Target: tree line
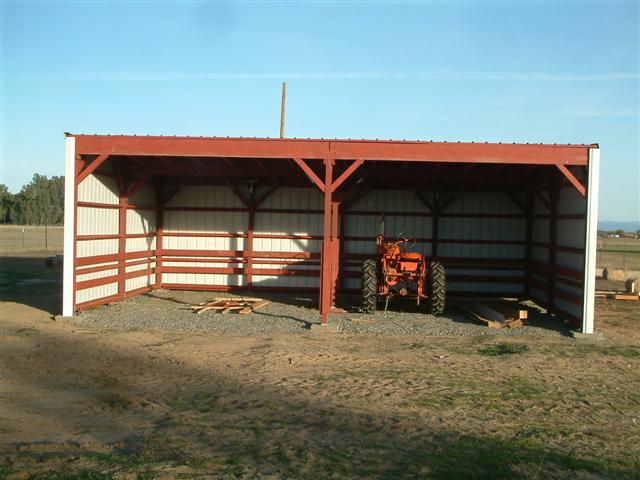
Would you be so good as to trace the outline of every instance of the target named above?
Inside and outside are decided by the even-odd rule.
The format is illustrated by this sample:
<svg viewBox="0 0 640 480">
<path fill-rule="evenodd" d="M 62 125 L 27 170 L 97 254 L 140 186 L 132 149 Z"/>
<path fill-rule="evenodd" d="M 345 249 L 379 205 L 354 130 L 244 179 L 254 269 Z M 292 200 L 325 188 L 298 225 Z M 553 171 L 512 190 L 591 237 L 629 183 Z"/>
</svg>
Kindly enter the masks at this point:
<svg viewBox="0 0 640 480">
<path fill-rule="evenodd" d="M 49 179 L 46 175 L 35 174 L 30 182 L 23 186 L 19 193 L 12 194 L 5 184 L 0 184 L 0 223 L 5 224 L 40 225 L 62 225 L 64 217 L 64 176 L 53 176 Z"/>
</svg>

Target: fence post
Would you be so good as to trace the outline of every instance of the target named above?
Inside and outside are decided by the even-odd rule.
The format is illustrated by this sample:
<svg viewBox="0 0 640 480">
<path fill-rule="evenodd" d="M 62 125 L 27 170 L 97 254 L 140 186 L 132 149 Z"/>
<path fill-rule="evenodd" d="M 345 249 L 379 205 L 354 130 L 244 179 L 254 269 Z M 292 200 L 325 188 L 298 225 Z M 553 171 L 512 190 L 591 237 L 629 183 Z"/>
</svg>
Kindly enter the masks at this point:
<svg viewBox="0 0 640 480">
<path fill-rule="evenodd" d="M 45 250 L 48 250 L 48 225 L 45 224 Z"/>
</svg>

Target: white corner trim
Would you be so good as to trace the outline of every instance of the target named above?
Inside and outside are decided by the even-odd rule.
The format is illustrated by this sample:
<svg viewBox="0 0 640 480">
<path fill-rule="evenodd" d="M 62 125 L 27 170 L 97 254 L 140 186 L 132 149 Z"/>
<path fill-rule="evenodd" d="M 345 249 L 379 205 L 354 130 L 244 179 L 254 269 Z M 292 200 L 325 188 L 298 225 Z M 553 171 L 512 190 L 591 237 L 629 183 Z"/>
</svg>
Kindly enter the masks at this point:
<svg viewBox="0 0 640 480">
<path fill-rule="evenodd" d="M 63 286 L 62 315 L 66 317 L 73 316 L 74 312 L 73 284 L 74 282 L 74 246 L 75 204 L 75 137 L 66 137 L 65 142 L 65 185 L 64 208 L 64 250 L 63 273 Z"/>
<path fill-rule="evenodd" d="M 583 313 L 582 332 L 591 334 L 594 333 L 594 317 L 596 266 L 597 234 L 598 212 L 599 184 L 600 158 L 600 152 L 599 148 L 591 148 L 589 151 L 588 174 L 587 197 L 587 207 L 585 249 Z"/>
</svg>

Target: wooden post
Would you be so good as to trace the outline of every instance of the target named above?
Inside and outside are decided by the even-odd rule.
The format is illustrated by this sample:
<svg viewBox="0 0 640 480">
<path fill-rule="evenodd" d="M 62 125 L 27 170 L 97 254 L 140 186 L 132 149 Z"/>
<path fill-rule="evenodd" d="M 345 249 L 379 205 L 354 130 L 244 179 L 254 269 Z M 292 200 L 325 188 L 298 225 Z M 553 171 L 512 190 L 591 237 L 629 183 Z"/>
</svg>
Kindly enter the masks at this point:
<svg viewBox="0 0 640 480">
<path fill-rule="evenodd" d="M 281 111 L 280 134 L 280 138 L 284 138 L 285 136 L 286 109 L 286 92 L 287 88 L 286 86 L 286 82 L 283 82 L 282 89 Z"/>
</svg>

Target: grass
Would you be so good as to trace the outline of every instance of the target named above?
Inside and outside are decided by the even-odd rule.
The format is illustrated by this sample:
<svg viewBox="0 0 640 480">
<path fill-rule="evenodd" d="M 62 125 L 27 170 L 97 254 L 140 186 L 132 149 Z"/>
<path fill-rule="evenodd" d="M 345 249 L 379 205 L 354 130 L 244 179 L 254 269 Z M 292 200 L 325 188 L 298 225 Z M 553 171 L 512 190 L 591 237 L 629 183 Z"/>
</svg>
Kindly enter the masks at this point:
<svg viewBox="0 0 640 480">
<path fill-rule="evenodd" d="M 529 351 L 529 347 L 523 344 L 505 343 L 501 343 L 499 344 L 492 345 L 479 349 L 478 351 L 481 355 L 492 356 L 499 356 L 521 354 L 525 353 Z"/>
</svg>

